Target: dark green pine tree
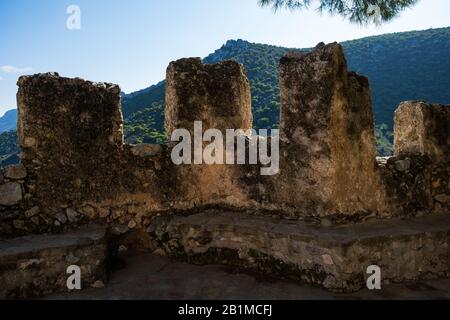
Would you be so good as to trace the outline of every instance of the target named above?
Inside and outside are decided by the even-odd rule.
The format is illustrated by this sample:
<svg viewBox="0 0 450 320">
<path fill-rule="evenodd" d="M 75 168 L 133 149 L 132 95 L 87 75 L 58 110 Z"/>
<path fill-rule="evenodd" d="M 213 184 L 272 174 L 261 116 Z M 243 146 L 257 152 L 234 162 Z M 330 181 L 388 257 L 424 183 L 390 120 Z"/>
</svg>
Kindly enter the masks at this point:
<svg viewBox="0 0 450 320">
<path fill-rule="evenodd" d="M 416 4 L 419 0 L 259 0 L 260 6 L 272 6 L 276 11 L 283 8 L 292 9 L 309 9 L 313 4 L 317 3 L 316 10 L 320 12 L 327 12 L 333 15 L 341 15 L 353 23 L 364 24 L 377 24 L 388 21 L 394 18 L 403 10 Z"/>
</svg>

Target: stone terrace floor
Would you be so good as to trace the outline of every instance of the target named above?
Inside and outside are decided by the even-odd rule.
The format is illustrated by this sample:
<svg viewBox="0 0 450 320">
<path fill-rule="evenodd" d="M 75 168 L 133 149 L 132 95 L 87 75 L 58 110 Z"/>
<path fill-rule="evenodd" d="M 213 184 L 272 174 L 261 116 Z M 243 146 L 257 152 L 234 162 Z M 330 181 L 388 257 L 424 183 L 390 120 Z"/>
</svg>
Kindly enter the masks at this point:
<svg viewBox="0 0 450 320">
<path fill-rule="evenodd" d="M 127 253 L 122 259 L 116 270 L 112 272 L 110 280 L 106 288 L 100 289 L 91 289 L 69 294 L 55 294 L 44 298 L 61 300 L 72 299 L 104 299 L 108 300 L 125 299 L 154 299 L 158 300 L 177 299 L 181 300 L 190 299 L 258 300 L 277 299 L 287 300 L 334 299 L 450 299 L 450 279 L 445 279 L 414 283 L 384 285 L 382 290 L 377 292 L 366 290 L 351 294 L 336 294 L 304 284 L 272 279 L 262 278 L 252 274 L 235 272 L 231 269 L 226 267 L 213 265 L 205 266 L 196 266 L 149 254 Z"/>
</svg>

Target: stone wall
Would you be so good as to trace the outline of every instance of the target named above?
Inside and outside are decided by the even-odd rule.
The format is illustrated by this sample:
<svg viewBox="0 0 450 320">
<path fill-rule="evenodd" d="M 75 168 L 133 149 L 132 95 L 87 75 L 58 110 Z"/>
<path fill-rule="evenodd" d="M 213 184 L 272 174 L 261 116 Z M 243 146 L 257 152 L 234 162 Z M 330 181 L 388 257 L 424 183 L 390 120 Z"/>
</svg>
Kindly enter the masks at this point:
<svg viewBox="0 0 450 320">
<path fill-rule="evenodd" d="M 32 193 L 32 201 L 44 208 L 65 206 L 75 201 L 89 200 L 107 193 L 114 193 L 115 187 L 122 184 L 119 179 L 120 165 L 120 153 L 123 148 L 123 124 L 119 98 L 120 90 L 118 86 L 109 84 L 97 84 L 79 79 L 62 78 L 55 74 L 43 74 L 29 77 L 20 77 L 18 84 L 20 88 L 17 97 L 19 109 L 18 122 L 18 132 L 21 150 L 21 161 L 28 170 L 29 174 L 26 187 L 39 191 Z"/>
<path fill-rule="evenodd" d="M 210 205 L 220 205 L 238 207 L 248 207 L 252 205 L 247 186 L 239 180 L 246 175 L 242 166 L 216 164 L 204 165 L 203 152 L 204 148 L 208 143 L 202 142 L 197 149 L 194 144 L 194 121 L 202 121 L 202 127 L 199 132 L 202 136 L 209 129 L 217 129 L 226 137 L 226 129 L 241 129 L 245 131 L 252 128 L 252 115 L 250 85 L 242 65 L 232 61 L 226 61 L 211 65 L 203 64 L 200 58 L 183 59 L 170 63 L 167 70 L 166 89 L 165 122 L 166 130 L 170 138 L 175 129 L 184 129 L 190 132 L 192 147 L 191 165 L 178 166 L 173 169 L 177 178 L 176 190 L 178 200 L 182 202 L 181 207 L 192 208 Z M 226 163 L 225 154 L 219 161 Z"/>
<path fill-rule="evenodd" d="M 120 89 L 115 85 L 64 78 L 54 73 L 21 77 L 18 83 L 19 131 L 22 165 L 6 168 L 0 175 L 0 237 L 11 237 L 30 233 L 59 232 L 91 223 L 107 224 L 114 234 L 125 234 L 132 230 L 146 231 L 155 217 L 176 212 L 195 212 L 211 206 L 243 210 L 259 208 L 259 214 L 283 216 L 296 219 L 310 219 L 325 224 L 358 222 L 371 218 L 387 218 L 449 212 L 448 106 L 437 106 L 413 102 L 402 104 L 396 115 L 396 157 L 377 163 L 375 157 L 375 141 L 368 79 L 348 71 L 342 48 L 337 43 L 318 47 L 311 53 L 288 54 L 281 61 L 280 69 L 281 99 L 281 137 L 280 174 L 273 176 L 260 176 L 259 165 L 214 165 L 198 164 L 175 166 L 170 156 L 175 144 L 159 145 L 125 145 L 123 137 L 123 123 L 120 104 Z M 169 134 L 178 128 L 185 128 L 192 134 L 194 120 L 203 121 L 203 131 L 210 128 L 250 129 L 252 125 L 250 87 L 242 66 L 231 61 L 206 66 L 198 59 L 183 59 L 170 64 L 167 71 L 166 127 Z"/>
<path fill-rule="evenodd" d="M 362 215 L 385 210 L 385 195 L 376 171 L 375 158 L 376 154 L 373 118 L 369 83 L 367 78 L 348 71 L 343 51 L 340 45 L 335 43 L 327 45 L 321 45 L 310 53 L 297 53 L 287 54 L 280 63 L 282 165 L 275 189 L 281 203 L 297 211 L 301 210 L 304 215 L 326 216 L 331 215 Z"/>
<path fill-rule="evenodd" d="M 422 101 L 408 101 L 400 104 L 395 113 L 395 156 L 389 159 L 386 164 L 381 164 L 384 186 L 389 195 L 390 205 L 395 212 L 408 212 L 420 215 L 425 215 L 431 213 L 450 213 L 450 207 L 450 127 L 450 107 L 446 105 L 429 104 Z"/>
<path fill-rule="evenodd" d="M 0 187 L 6 190 L 1 196 L 2 207 L 8 214 L 2 214 L 2 236 L 14 236 L 31 233 L 56 232 L 93 222 L 107 223 L 119 232 L 140 226 L 144 223 L 144 216 L 149 212 L 167 211 L 170 206 L 171 190 L 176 181 L 170 179 L 171 170 L 166 146 L 130 146 L 123 143 L 123 124 L 120 103 L 120 89 L 115 85 L 59 77 L 57 74 L 40 74 L 19 79 L 18 105 L 19 109 L 18 131 L 21 149 L 22 168 L 26 168 L 27 176 L 20 181 L 11 182 L 9 177 L 7 185 Z M 19 183 L 22 193 L 21 201 L 13 204 L 7 197 L 18 197 Z M 19 170 L 12 168 L 6 168 L 6 177 L 9 170 Z"/>
<path fill-rule="evenodd" d="M 380 220 L 342 226 L 319 226 L 303 221 L 295 221 L 266 216 L 258 216 L 250 213 L 221 210 L 206 210 L 200 213 L 191 215 L 163 217 L 157 218 L 149 229 L 149 234 L 158 246 L 156 253 L 166 255 L 196 264 L 225 264 L 235 268 L 306 282 L 338 292 L 352 292 L 366 287 L 367 266 L 378 265 L 382 271 L 383 284 L 450 276 L 450 215 L 432 215 L 421 218 Z"/>
<path fill-rule="evenodd" d="M 80 285 L 81 289 L 94 288 L 99 288 L 104 286 L 108 278 L 108 265 L 109 261 L 108 242 L 106 235 L 106 228 L 97 226 L 89 229 L 82 229 L 62 235 L 35 235 L 0 241 L 0 299 L 28 299 L 46 295 L 56 292 L 70 292 L 67 286 L 68 275 L 67 268 L 74 265 L 80 266 L 81 281 Z"/>
<path fill-rule="evenodd" d="M 395 155 L 408 154 L 419 154 L 428 156 L 434 162 L 439 162 L 443 160 L 448 160 L 450 152 L 450 109 L 445 105 L 429 104 L 422 101 L 408 101 L 401 103 L 395 113 Z"/>
<path fill-rule="evenodd" d="M 39 210 L 39 208 L 31 208 L 27 211 L 26 201 L 30 196 L 30 194 L 24 194 L 24 184 L 27 173 L 25 167 L 21 164 L 8 167 L 0 170 L 0 236 L 4 236 L 11 235 L 26 229 L 25 225 L 27 220 L 32 223 L 38 225 L 40 221 L 35 217 Z"/>
</svg>

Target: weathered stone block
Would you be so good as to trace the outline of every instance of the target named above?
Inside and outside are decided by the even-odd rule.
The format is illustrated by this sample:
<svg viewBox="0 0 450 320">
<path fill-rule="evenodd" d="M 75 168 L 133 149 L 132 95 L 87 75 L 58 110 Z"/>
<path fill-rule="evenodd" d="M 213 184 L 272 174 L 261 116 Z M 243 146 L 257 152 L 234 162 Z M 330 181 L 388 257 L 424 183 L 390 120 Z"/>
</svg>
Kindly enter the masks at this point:
<svg viewBox="0 0 450 320">
<path fill-rule="evenodd" d="M 26 211 L 25 210 L 25 215 L 27 218 L 31 218 L 35 216 L 40 212 L 40 208 L 37 206 L 36 206 L 32 208 Z"/>
<path fill-rule="evenodd" d="M 76 211 L 70 208 L 69 208 L 67 209 L 66 210 L 66 215 L 69 221 L 70 222 L 72 223 L 78 221 L 80 217 L 80 214 Z"/>
<path fill-rule="evenodd" d="M 301 212 L 311 215 L 326 215 L 335 213 L 352 214 L 379 210 L 383 205 L 384 194 L 375 171 L 375 163 L 376 151 L 370 89 L 368 79 L 348 71 L 342 47 L 336 43 L 323 46 L 319 46 L 310 53 L 297 52 L 288 54 L 281 59 L 280 66 L 281 110 L 281 161 L 280 175 L 276 189 L 280 201 Z"/>
<path fill-rule="evenodd" d="M 131 147 L 131 151 L 133 155 L 141 157 L 152 157 L 158 155 L 162 153 L 162 146 L 157 144 L 137 144 L 139 145 L 134 145 Z"/>
<path fill-rule="evenodd" d="M 5 171 L 4 176 L 9 179 L 14 180 L 19 180 L 24 179 L 27 175 L 27 173 L 25 167 L 21 164 L 17 164 L 19 165 L 13 165 L 6 168 Z"/>
<path fill-rule="evenodd" d="M 22 149 L 22 162 L 27 169 L 35 190 L 39 190 L 33 198 L 41 208 L 51 208 L 78 200 L 111 193 L 118 181 L 118 160 L 123 144 L 123 123 L 120 105 L 120 89 L 117 85 L 85 81 L 77 78 L 73 79 L 65 78 L 52 73 L 20 77 L 18 82 L 19 90 L 17 95 L 18 109 L 18 132 L 20 145 Z"/>
<path fill-rule="evenodd" d="M 379 163 L 379 170 L 390 206 L 386 216 L 390 217 L 399 215 L 406 216 L 412 216 L 425 212 L 427 215 L 433 211 L 432 190 L 430 183 L 430 161 L 426 156 L 416 155 L 403 155 L 396 157 L 391 157 L 384 163 Z M 445 175 L 439 174 L 440 178 Z"/>
<path fill-rule="evenodd" d="M 193 132 L 194 121 L 202 121 L 204 130 L 211 128 L 222 130 L 229 129 L 252 129 L 251 95 L 249 82 L 245 74 L 243 66 L 233 61 L 224 61 L 213 65 L 203 64 L 200 58 L 189 58 L 171 62 L 167 69 L 166 88 L 165 125 L 169 138 L 174 129 L 183 128 Z"/>
<path fill-rule="evenodd" d="M 194 122 L 202 121 L 201 137 L 207 129 L 218 129 L 225 138 L 227 129 L 240 129 L 247 130 L 252 128 L 251 92 L 249 82 L 245 74 L 243 66 L 234 61 L 224 61 L 213 65 L 205 64 L 198 57 L 171 62 L 167 69 L 166 88 L 165 124 L 166 130 L 170 138 L 175 129 L 187 129 L 194 141 Z M 193 155 L 192 159 L 192 165 L 182 165 L 175 168 L 177 180 L 175 187 L 178 195 L 177 205 L 185 208 L 216 204 L 223 204 L 239 207 L 248 204 L 246 188 L 239 184 L 239 180 L 243 175 L 242 166 L 217 164 L 211 165 L 194 165 L 195 160 Z M 201 156 L 203 164 L 203 153 L 194 147 L 194 153 Z"/>
<path fill-rule="evenodd" d="M 427 155 L 435 162 L 448 162 L 450 158 L 450 106 L 444 105 L 431 104 L 421 101 L 409 101 L 401 103 L 395 113 L 394 140 L 396 155 L 409 154 L 416 154 Z"/>
<path fill-rule="evenodd" d="M 18 204 L 22 199 L 22 190 L 21 185 L 17 182 L 10 182 L 0 185 L 0 205 L 6 206 L 10 206 Z"/>
<path fill-rule="evenodd" d="M 61 235 L 46 235 L 32 236 L 0 241 L 0 298 L 28 298 L 45 295 L 51 293 L 68 291 L 67 284 L 67 268 L 72 265 L 78 265 L 81 270 L 81 285 L 83 290 L 96 285 L 97 281 L 107 281 L 107 262 L 108 254 L 106 240 L 106 232 L 104 228 L 95 227 Z"/>
</svg>

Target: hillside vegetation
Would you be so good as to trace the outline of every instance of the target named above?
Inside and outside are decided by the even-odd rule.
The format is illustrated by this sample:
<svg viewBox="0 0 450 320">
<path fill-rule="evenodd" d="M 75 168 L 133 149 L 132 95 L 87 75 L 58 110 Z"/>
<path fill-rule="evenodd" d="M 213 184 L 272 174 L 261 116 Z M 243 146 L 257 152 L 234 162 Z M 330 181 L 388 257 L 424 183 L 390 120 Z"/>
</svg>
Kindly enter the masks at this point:
<svg viewBox="0 0 450 320">
<path fill-rule="evenodd" d="M 17 109 L 13 109 L 8 111 L 1 117 L 0 118 L 0 133 L 8 131 L 15 130 L 16 129 L 17 121 Z"/>
<path fill-rule="evenodd" d="M 0 133 L 0 167 L 6 166 L 10 164 L 16 164 L 19 160 L 18 155 L 19 149 L 17 141 L 17 134 L 15 130 L 11 131 Z"/>
<path fill-rule="evenodd" d="M 342 43 L 350 70 L 369 77 L 372 91 L 373 108 L 376 127 L 377 148 L 380 155 L 388 155 L 392 153 L 392 141 L 393 113 L 401 101 L 410 100 L 423 100 L 436 103 L 450 103 L 450 27 L 444 28 L 384 35 L 365 38 Z M 241 40 L 231 40 L 203 60 L 207 63 L 215 63 L 223 60 L 232 59 L 244 65 L 251 85 L 253 103 L 254 125 L 255 129 L 278 128 L 280 107 L 279 99 L 278 68 L 279 60 L 289 50 L 310 50 L 308 49 L 292 49 L 262 44 L 256 44 Z M 164 130 L 164 105 L 165 81 L 131 94 L 122 94 L 122 105 L 125 123 L 125 138 L 128 143 L 162 143 L 166 141 Z M 1 135 L 0 144 L 0 162 L 15 154 L 17 146 L 14 132 L 6 132 Z"/>
<path fill-rule="evenodd" d="M 401 101 L 410 100 L 424 100 L 437 103 L 450 103 L 450 28 L 441 28 L 422 31 L 391 34 L 366 38 L 342 43 L 350 69 L 369 77 L 372 90 L 374 117 L 376 125 L 377 148 L 380 155 L 388 155 L 392 153 L 392 141 L 393 113 Z M 256 44 L 241 40 L 231 40 L 203 60 L 207 63 L 215 63 L 227 59 L 231 59 L 243 64 L 251 84 L 253 104 L 254 124 L 255 129 L 268 128 L 278 128 L 280 106 L 279 99 L 278 68 L 279 60 L 287 51 L 300 49 L 291 49 L 262 44 Z M 160 142 L 165 140 L 163 122 L 164 81 L 157 85 L 142 92 L 126 96 L 123 101 L 123 108 L 126 124 L 126 139 L 129 143 L 148 142 Z"/>
</svg>

